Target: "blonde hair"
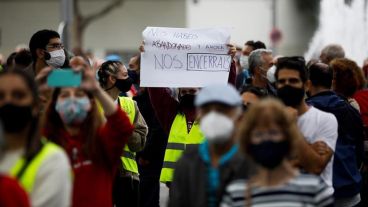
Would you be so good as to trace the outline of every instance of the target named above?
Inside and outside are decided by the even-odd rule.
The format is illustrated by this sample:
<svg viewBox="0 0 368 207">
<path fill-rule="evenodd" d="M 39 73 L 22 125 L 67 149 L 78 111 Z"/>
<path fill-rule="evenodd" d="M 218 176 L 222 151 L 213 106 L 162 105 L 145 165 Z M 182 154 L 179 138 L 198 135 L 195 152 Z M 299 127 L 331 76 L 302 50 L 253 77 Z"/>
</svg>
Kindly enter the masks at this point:
<svg viewBox="0 0 368 207">
<path fill-rule="evenodd" d="M 288 113 L 284 105 L 280 101 L 273 98 L 267 98 L 262 100 L 258 103 L 251 106 L 241 121 L 240 128 L 237 135 L 240 143 L 241 150 L 245 153 L 249 155 L 249 147 L 251 143 L 251 134 L 256 127 L 260 125 L 266 126 L 270 126 L 270 124 L 275 124 L 280 128 L 285 140 L 289 142 L 290 150 L 288 155 L 289 157 L 294 155 L 295 146 L 298 139 L 302 138 L 300 132 L 298 128 L 295 120 Z"/>
</svg>

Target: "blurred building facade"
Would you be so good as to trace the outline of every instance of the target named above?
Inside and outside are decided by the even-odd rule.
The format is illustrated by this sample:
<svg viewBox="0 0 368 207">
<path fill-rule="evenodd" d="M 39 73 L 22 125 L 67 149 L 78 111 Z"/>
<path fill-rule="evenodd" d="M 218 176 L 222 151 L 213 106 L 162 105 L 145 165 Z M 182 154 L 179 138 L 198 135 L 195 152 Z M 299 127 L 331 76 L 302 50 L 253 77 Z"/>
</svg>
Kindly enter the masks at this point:
<svg viewBox="0 0 368 207">
<path fill-rule="evenodd" d="M 92 23 L 85 32 L 84 41 L 85 50 L 90 50 L 98 56 L 103 57 L 106 53 L 117 52 L 124 54 L 136 53 L 142 39 L 141 33 L 146 26 L 177 27 L 199 27 L 226 26 L 232 28 L 232 41 L 241 47 L 246 40 L 261 40 L 270 46 L 270 33 L 272 29 L 273 19 L 272 0 L 125 0 L 123 4 L 105 16 Z M 22 43 L 27 44 L 31 36 L 35 31 L 46 28 L 57 30 L 61 15 L 60 0 L 0 0 L 1 15 L 0 22 L 0 53 L 7 55 L 13 51 L 15 46 Z M 282 40 L 277 47 L 277 53 L 285 55 L 303 55 L 307 48 L 315 27 L 308 16 L 303 15 L 301 10 L 297 8 L 295 0 L 276 0 L 276 17 L 277 27 L 282 31 Z M 87 14 L 98 10 L 107 4 L 110 0 L 81 0 L 81 12 Z"/>
</svg>

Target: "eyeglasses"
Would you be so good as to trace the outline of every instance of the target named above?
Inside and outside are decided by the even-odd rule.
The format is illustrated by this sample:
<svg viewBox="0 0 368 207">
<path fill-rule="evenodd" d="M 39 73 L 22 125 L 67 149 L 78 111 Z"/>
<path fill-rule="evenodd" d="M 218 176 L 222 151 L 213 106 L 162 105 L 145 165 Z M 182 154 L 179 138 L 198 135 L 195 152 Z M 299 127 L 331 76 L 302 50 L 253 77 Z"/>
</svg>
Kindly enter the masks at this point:
<svg viewBox="0 0 368 207">
<path fill-rule="evenodd" d="M 59 43 L 54 43 L 56 44 L 50 44 L 46 45 L 47 48 L 56 49 L 64 49 L 64 45 Z"/>
</svg>

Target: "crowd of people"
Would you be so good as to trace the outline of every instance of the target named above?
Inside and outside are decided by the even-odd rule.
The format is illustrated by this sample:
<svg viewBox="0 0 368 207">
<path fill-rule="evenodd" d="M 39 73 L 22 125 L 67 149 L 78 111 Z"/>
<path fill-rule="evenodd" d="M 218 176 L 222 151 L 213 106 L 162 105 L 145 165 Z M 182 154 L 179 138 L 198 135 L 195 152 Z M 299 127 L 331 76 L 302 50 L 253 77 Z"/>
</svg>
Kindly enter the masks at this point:
<svg viewBox="0 0 368 207">
<path fill-rule="evenodd" d="M 119 56 L 109 55 L 102 61 L 85 54 L 74 54 L 64 49 L 59 33 L 46 29 L 35 32 L 29 40 L 29 47 L 18 50 L 9 55 L 6 61 L 0 60 L 0 190 L 0 206 L 9 207 L 21 206 L 48 207 L 99 207 L 103 206 L 160 207 L 160 182 L 169 188 L 168 207 L 204 207 L 271 206 L 286 207 L 309 206 L 330 206 L 345 207 L 368 206 L 368 103 L 367 76 L 368 60 L 361 69 L 353 59 L 346 58 L 343 47 L 335 44 L 328 45 L 322 50 L 318 59 L 306 60 L 300 56 L 289 56 L 275 55 L 262 41 L 247 41 L 241 49 L 228 44 L 229 55 L 232 59 L 227 84 L 215 84 L 200 88 L 168 88 L 140 87 L 141 58 L 140 54 L 145 52 L 143 43 L 137 47 L 137 53 L 125 65 Z M 80 85 L 52 87 L 47 79 L 56 70 L 70 71 L 81 76 Z"/>
</svg>

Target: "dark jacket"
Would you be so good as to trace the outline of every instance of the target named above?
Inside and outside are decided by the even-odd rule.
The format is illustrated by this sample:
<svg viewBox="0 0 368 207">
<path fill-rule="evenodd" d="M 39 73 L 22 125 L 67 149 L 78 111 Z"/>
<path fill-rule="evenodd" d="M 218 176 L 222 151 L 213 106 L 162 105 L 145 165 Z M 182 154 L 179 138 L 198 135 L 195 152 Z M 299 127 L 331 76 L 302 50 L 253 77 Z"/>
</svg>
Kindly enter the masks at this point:
<svg viewBox="0 0 368 207">
<path fill-rule="evenodd" d="M 349 104 L 345 98 L 339 96 L 331 91 L 326 91 L 317 94 L 307 99 L 307 103 L 321 110 L 334 114 L 338 122 L 338 137 L 334 156 L 333 173 L 333 186 L 335 190 L 334 194 L 336 198 L 341 198 L 353 196 L 359 193 L 360 191 L 362 179 L 359 170 L 360 165 L 363 160 L 363 124 L 359 112 Z"/>
<path fill-rule="evenodd" d="M 208 203 L 207 188 L 207 166 L 200 156 L 198 146 L 187 149 L 184 154 L 178 162 L 175 169 L 174 178 L 170 190 L 170 194 L 169 207 L 206 207 Z M 226 186 L 232 181 L 238 179 L 244 179 L 248 178 L 251 172 L 251 164 L 239 152 L 233 156 L 229 162 L 220 167 L 220 181 L 219 188 L 217 192 L 217 198 L 221 199 L 225 192 Z M 222 200 L 218 200 L 219 203 Z"/>
<path fill-rule="evenodd" d="M 155 171 L 159 175 L 161 170 L 164 157 L 164 154 L 167 142 L 167 134 L 163 130 L 160 125 L 157 119 L 151 104 L 148 92 L 147 90 L 141 92 L 133 98 L 137 103 L 141 113 L 145 120 L 149 128 L 148 134 L 147 135 L 147 139 L 145 147 L 141 152 L 137 153 L 137 158 L 142 158 L 150 162 L 146 167 L 151 169 Z"/>
</svg>

